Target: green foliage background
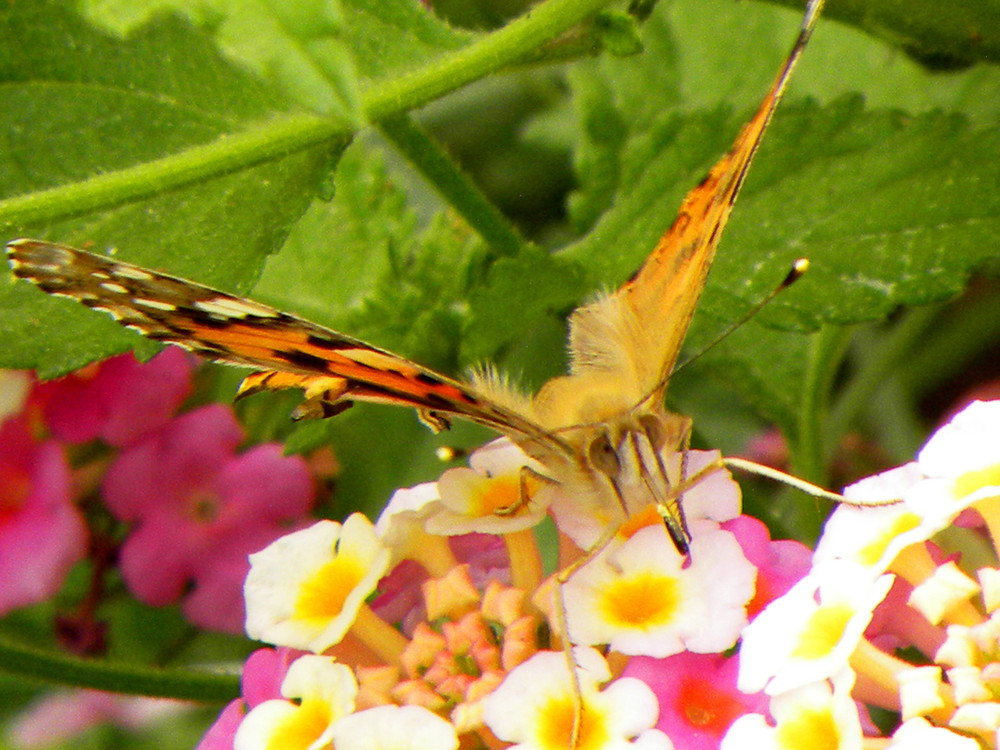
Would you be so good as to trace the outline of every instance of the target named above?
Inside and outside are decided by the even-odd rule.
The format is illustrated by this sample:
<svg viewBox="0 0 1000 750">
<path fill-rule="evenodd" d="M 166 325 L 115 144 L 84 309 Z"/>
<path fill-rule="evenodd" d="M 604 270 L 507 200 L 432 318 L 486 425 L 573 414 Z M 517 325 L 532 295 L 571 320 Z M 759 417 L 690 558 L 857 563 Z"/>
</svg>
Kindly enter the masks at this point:
<svg viewBox="0 0 1000 750">
<path fill-rule="evenodd" d="M 615 287 L 635 269 L 671 221 L 682 197 L 728 146 L 770 83 L 794 36 L 801 10 L 723 0 L 661 2 L 641 23 L 616 4 L 594 0 L 550 0 L 510 25 L 494 15 L 502 5 L 454 0 L 436 6 L 453 24 L 412 0 L 179 0 L 55 2 L 39 0 L 0 7 L 0 221 L 4 242 L 24 235 L 119 252 L 119 257 L 261 299 L 454 374 L 483 361 L 496 361 L 529 389 L 563 370 L 564 316 L 596 289 Z M 770 422 L 782 428 L 797 473 L 828 483 L 836 446 L 855 429 L 878 445 L 865 456 L 874 466 L 908 460 L 950 398 L 975 381 L 996 377 L 1000 298 L 992 271 L 1000 251 L 1000 74 L 1000 2 L 988 0 L 949 3 L 832 0 L 759 154 L 724 239 L 689 338 L 689 352 L 700 352 L 779 281 L 797 256 L 812 259 L 811 273 L 738 331 L 677 374 L 669 396 L 673 408 L 695 416 L 698 442 L 737 453 Z M 329 422 L 292 426 L 285 417 L 293 400 L 259 395 L 240 407 L 254 439 L 283 439 L 294 452 L 331 442 L 344 468 L 328 513 L 337 518 L 358 507 L 375 514 L 394 488 L 439 474 L 434 445 L 480 443 L 488 434 L 466 424 L 441 437 L 430 436 L 404 411 L 362 405 Z M 97 313 L 14 282 L 0 285 L 0 367 L 35 369 L 47 378 L 131 348 L 148 357 L 156 348 Z M 751 491 L 752 507 L 782 536 L 810 539 L 823 519 L 814 503 L 779 493 L 764 500 Z M 242 655 L 246 647 L 199 635 L 173 655 L 183 662 Z M 2 632 L 45 644 L 38 630 L 52 612 L 41 610 L 4 624 Z M 148 635 L 125 632 L 123 660 L 155 662 L 163 650 L 137 648 Z M 186 638 L 174 615 L 161 613 L 157 644 Z M 239 375 L 221 368 L 213 386 L 220 399 L 231 394 Z M 942 308 L 964 290 L 976 270 L 976 293 Z M 33 690 L 11 686 L 12 710 Z"/>
</svg>

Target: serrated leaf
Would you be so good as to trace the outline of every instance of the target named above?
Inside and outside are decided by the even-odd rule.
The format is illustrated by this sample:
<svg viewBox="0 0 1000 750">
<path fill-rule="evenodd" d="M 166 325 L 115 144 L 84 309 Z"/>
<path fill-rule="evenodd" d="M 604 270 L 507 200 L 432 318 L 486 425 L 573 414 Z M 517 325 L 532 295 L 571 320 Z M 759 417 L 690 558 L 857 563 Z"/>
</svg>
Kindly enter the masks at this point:
<svg viewBox="0 0 1000 750">
<path fill-rule="evenodd" d="M 858 98 L 848 98 L 826 107 L 787 104 L 773 126 L 724 237 L 688 342 L 697 351 L 779 282 L 797 256 L 809 257 L 813 267 L 803 280 L 760 314 L 761 323 L 808 332 L 825 323 L 848 324 L 882 318 L 901 304 L 927 304 L 960 292 L 971 269 L 997 252 L 1000 233 L 1000 195 L 985 187 L 1000 182 L 1000 139 L 993 130 L 974 131 L 963 118 L 934 113 L 911 119 L 894 112 L 867 112 Z M 677 132 L 665 127 L 666 141 L 652 138 L 631 151 L 649 166 L 622 187 L 625 194 L 588 237 L 566 252 L 603 278 L 623 278 L 642 259 L 643 251 L 630 258 L 624 248 L 651 247 L 677 194 L 668 164 L 696 152 L 692 138 L 707 131 L 701 118 L 689 118 Z M 729 354 L 725 368 L 765 407 L 766 413 L 790 427 L 802 368 L 785 368 L 762 343 L 742 340 L 741 353 Z M 736 367 L 733 357 L 745 357 L 744 367 Z M 779 392 L 769 390 L 775 381 L 784 384 Z"/>
<path fill-rule="evenodd" d="M 464 358 L 474 361 L 493 358 L 504 344 L 520 339 L 555 313 L 563 313 L 572 308 L 587 291 L 586 277 L 580 267 L 536 250 L 516 258 L 503 258 L 493 265 L 483 285 L 473 291 L 469 301 L 471 314 L 463 345 Z"/>
<path fill-rule="evenodd" d="M 346 152 L 337 172 L 335 197 L 329 203 L 317 202 L 297 226 L 283 251 L 270 260 L 254 295 L 284 308 L 294 309 L 310 318 L 454 374 L 458 367 L 458 341 L 462 320 L 461 307 L 467 292 L 467 269 L 481 245 L 465 225 L 439 214 L 426 227 L 419 227 L 413 209 L 406 204 L 406 194 L 388 178 L 380 153 L 357 142 Z M 316 252 L 323 245 L 333 248 L 329 254 Z"/>
<path fill-rule="evenodd" d="M 351 314 L 360 308 L 378 278 L 389 272 L 390 248 L 408 247 L 417 228 L 415 216 L 406 203 L 406 194 L 389 181 L 381 154 L 356 142 L 344 152 L 333 178 L 334 191 L 330 201 L 315 201 L 292 231 L 282 251 L 270 258 L 255 289 L 255 294 L 263 300 L 282 308 L 294 309 L 319 323 L 342 328 Z"/>
<path fill-rule="evenodd" d="M 759 316 L 761 324 L 806 331 L 825 323 L 845 324 L 881 318 L 900 304 L 923 304 L 959 292 L 970 269 L 997 252 L 999 205 L 986 185 L 997 182 L 998 143 L 992 127 L 975 126 L 961 116 L 925 115 L 910 119 L 899 112 L 866 110 L 858 97 L 831 99 L 847 82 L 865 81 L 865 68 L 848 70 L 821 60 L 842 42 L 852 58 L 879 70 L 877 45 L 822 25 L 795 82 L 795 90 L 810 89 L 831 102 L 827 107 L 783 102 L 733 214 L 689 337 L 689 351 L 698 352 L 779 282 L 796 256 L 811 257 L 811 274 Z M 786 50 L 798 18 L 781 12 L 678 2 L 656 13 L 642 30 L 648 51 L 634 60 L 603 59 L 578 64 L 570 76 L 577 106 L 577 162 L 581 186 L 570 205 L 581 228 L 595 221 L 593 231 L 563 251 L 563 257 L 581 262 L 596 282 L 621 283 L 640 263 L 674 215 L 682 197 L 727 147 L 764 89 L 746 84 L 755 77 L 768 81 Z M 800 414 L 806 344 L 801 337 L 763 329 L 755 323 L 704 357 L 695 371 L 714 370 L 740 390 L 748 402 L 793 433 Z M 926 93 L 934 80 L 907 64 L 882 76 L 867 72 L 875 96 L 882 101 L 891 88 L 899 101 L 919 105 L 934 99 Z M 987 93 L 997 89 L 995 77 L 971 75 L 965 83 Z M 967 107 L 976 120 L 996 119 L 996 109 Z M 960 88 L 947 80 L 936 101 L 945 101 Z M 645 98 L 629 87 L 636 80 L 649 82 Z M 741 107 L 691 108 L 722 100 Z M 950 100 L 962 104 L 982 99 L 959 95 Z"/>
<path fill-rule="evenodd" d="M 416 0 L 344 0 L 345 26 L 350 32 L 347 42 L 365 79 L 372 80 L 397 75 L 427 62 L 445 52 L 462 48 L 480 35 L 452 27 L 430 12 L 427 5 Z"/>
</svg>

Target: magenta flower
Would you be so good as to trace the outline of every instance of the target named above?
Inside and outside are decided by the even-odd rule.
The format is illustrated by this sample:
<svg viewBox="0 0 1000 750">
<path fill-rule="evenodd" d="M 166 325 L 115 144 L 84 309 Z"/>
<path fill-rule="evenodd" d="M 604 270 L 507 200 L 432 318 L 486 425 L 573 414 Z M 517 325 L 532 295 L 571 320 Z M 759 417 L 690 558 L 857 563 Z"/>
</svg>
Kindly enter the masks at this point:
<svg viewBox="0 0 1000 750">
<path fill-rule="evenodd" d="M 747 609 L 751 619 L 771 601 L 785 594 L 794 584 L 808 573 L 812 564 L 812 549 L 795 540 L 771 540 L 769 530 L 764 523 L 750 516 L 742 515 L 725 523 L 721 526 L 735 535 L 746 557 L 757 569 L 756 592 Z"/>
<path fill-rule="evenodd" d="M 669 736 L 676 747 L 688 750 L 716 750 L 730 725 L 743 714 L 767 710 L 768 697 L 761 693 L 750 695 L 740 692 L 736 687 L 739 665 L 737 656 L 729 657 L 714 653 L 704 654 L 684 652 L 663 659 L 641 656 L 631 658 L 622 676 L 638 678 L 650 687 L 657 696 L 660 710 L 657 727 Z"/>
<path fill-rule="evenodd" d="M 252 653 L 244 664 L 241 681 L 243 697 L 231 701 L 223 710 L 197 746 L 196 750 L 232 750 L 235 734 L 246 713 L 251 709 L 268 700 L 282 698 L 281 686 L 290 665 L 305 652 L 287 648 L 262 648 Z"/>
<path fill-rule="evenodd" d="M 109 469 L 102 485 L 107 506 L 118 519 L 135 525 L 122 547 L 120 564 L 125 583 L 137 598 L 151 606 L 162 606 L 184 598 L 183 611 L 190 621 L 200 626 L 235 633 L 243 632 L 242 584 L 249 567 L 247 557 L 298 526 L 313 503 L 314 487 L 306 462 L 298 456 L 283 457 L 279 444 L 263 444 L 237 455 L 235 451 L 244 435 L 230 408 L 214 404 L 177 417 L 122 452 Z"/>
<path fill-rule="evenodd" d="M 60 446 L 53 441 L 39 442 L 31 435 L 25 418 L 15 417 L 0 423 L 0 615 L 13 609 L 45 601 L 59 590 L 69 569 L 86 555 L 87 533 L 84 521 L 71 499 L 69 469 Z"/>
<path fill-rule="evenodd" d="M 71 443 L 83 443 L 98 438 L 117 446 L 127 446 L 168 421 L 191 391 L 191 376 L 195 360 L 178 347 L 169 347 L 148 362 L 140 364 L 131 353 L 118 356 L 78 371 L 58 380 L 37 384 L 32 399 L 42 404 L 47 425 L 55 438 Z"/>
</svg>

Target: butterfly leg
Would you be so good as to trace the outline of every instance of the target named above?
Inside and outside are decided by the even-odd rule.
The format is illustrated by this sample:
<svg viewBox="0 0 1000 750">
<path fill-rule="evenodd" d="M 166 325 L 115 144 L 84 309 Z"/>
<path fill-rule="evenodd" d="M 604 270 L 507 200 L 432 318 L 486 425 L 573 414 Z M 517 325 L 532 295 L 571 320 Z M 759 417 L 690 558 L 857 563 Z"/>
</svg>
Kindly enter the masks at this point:
<svg viewBox="0 0 1000 750">
<path fill-rule="evenodd" d="M 527 466 L 521 466 L 519 473 L 519 488 L 518 499 L 511 504 L 493 509 L 493 514 L 502 517 L 514 516 L 529 505 L 533 501 L 532 483 L 539 484 L 555 484 L 555 480 Z"/>
<path fill-rule="evenodd" d="M 683 494 L 692 484 L 687 477 L 687 458 L 689 453 L 692 423 L 689 418 L 684 417 L 676 421 L 675 427 L 678 432 L 673 442 L 680 457 L 680 479 L 676 487 L 668 487 L 668 496 L 656 499 L 656 508 L 674 545 L 680 554 L 687 554 L 690 540 L 690 533 L 688 529 L 683 507 Z M 663 477 L 668 475 L 658 452 L 656 457 L 660 462 L 660 470 Z"/>
<path fill-rule="evenodd" d="M 569 746 L 568 750 L 575 750 L 578 745 L 585 707 L 571 641 L 568 632 L 568 619 L 563 588 L 567 581 L 579 570 L 594 559 L 609 546 L 622 528 L 622 524 L 613 524 L 608 526 L 594 545 L 580 558 L 556 573 L 554 577 L 554 605 L 557 627 L 562 639 L 562 646 L 573 689 L 574 713 Z"/>
</svg>

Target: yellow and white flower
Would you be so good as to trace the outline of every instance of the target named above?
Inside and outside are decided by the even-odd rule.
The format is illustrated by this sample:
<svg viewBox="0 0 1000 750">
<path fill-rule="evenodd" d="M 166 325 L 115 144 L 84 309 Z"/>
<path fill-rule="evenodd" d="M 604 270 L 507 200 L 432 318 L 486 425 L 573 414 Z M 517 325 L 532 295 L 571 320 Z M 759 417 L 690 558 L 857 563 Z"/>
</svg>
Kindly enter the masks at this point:
<svg viewBox="0 0 1000 750">
<path fill-rule="evenodd" d="M 765 689 L 768 694 L 775 695 L 830 677 L 846 667 L 870 620 L 874 609 L 885 598 L 894 578 L 889 574 L 873 581 L 867 569 L 848 560 L 833 560 L 814 570 L 782 597 L 768 605 L 743 632 L 739 686 L 744 693 L 753 693 Z"/>
<path fill-rule="evenodd" d="M 579 693 L 579 703 L 567 665 L 566 655 L 558 652 L 540 652 L 509 673 L 501 685 L 485 699 L 483 718 L 496 737 L 522 750 L 565 750 L 572 745 L 573 728 L 579 717 L 576 750 L 616 750 L 627 747 L 640 747 L 646 750 L 672 750 L 672 745 L 666 735 L 654 728 L 658 714 L 657 698 L 646 684 L 635 678 L 621 678 L 600 691 L 600 685 L 608 681 L 612 675 L 601 655 L 594 649 L 578 647 L 573 650 Z"/>
<path fill-rule="evenodd" d="M 612 649 L 624 654 L 664 657 L 687 650 L 703 653 L 723 651 L 734 644 L 746 622 L 746 606 L 755 593 L 756 569 L 748 562 L 732 533 L 705 525 L 692 539 L 689 559 L 679 555 L 666 536 L 662 525 L 643 528 L 622 544 L 615 544 L 577 571 L 562 588 L 571 641 L 583 645 L 610 644 Z"/>
<path fill-rule="evenodd" d="M 332 521 L 322 521 L 308 528 L 282 537 L 260 552 L 250 556 L 251 566 L 244 588 L 247 613 L 246 630 L 250 637 L 266 642 L 320 653 L 340 641 L 358 616 L 365 600 L 388 569 L 391 554 L 378 538 L 370 521 L 361 514 L 353 514 L 342 525 Z"/>
<path fill-rule="evenodd" d="M 850 694 L 855 679 L 852 672 L 846 669 L 832 679 L 832 686 L 825 680 L 809 684 L 774 697 L 770 704 L 770 712 L 775 720 L 773 726 L 760 713 L 741 716 L 730 728 L 721 745 L 721 750 L 802 750 L 820 748 L 827 750 L 862 750 L 862 735 L 857 707 Z"/>
<path fill-rule="evenodd" d="M 387 705 L 364 710 L 341 719 L 332 728 L 330 733 L 336 750 L 455 750 L 458 745 L 458 737 L 452 724 L 425 708 L 418 706 L 401 706 Z"/>
<path fill-rule="evenodd" d="M 281 686 L 281 693 L 287 700 L 277 699 L 267 700 L 253 708 L 241 722 L 234 739 L 234 750 L 317 750 L 330 747 L 334 723 L 350 714 L 354 709 L 358 687 L 352 670 L 347 666 L 335 663 L 331 657 L 304 655 L 290 665 Z"/>
</svg>

